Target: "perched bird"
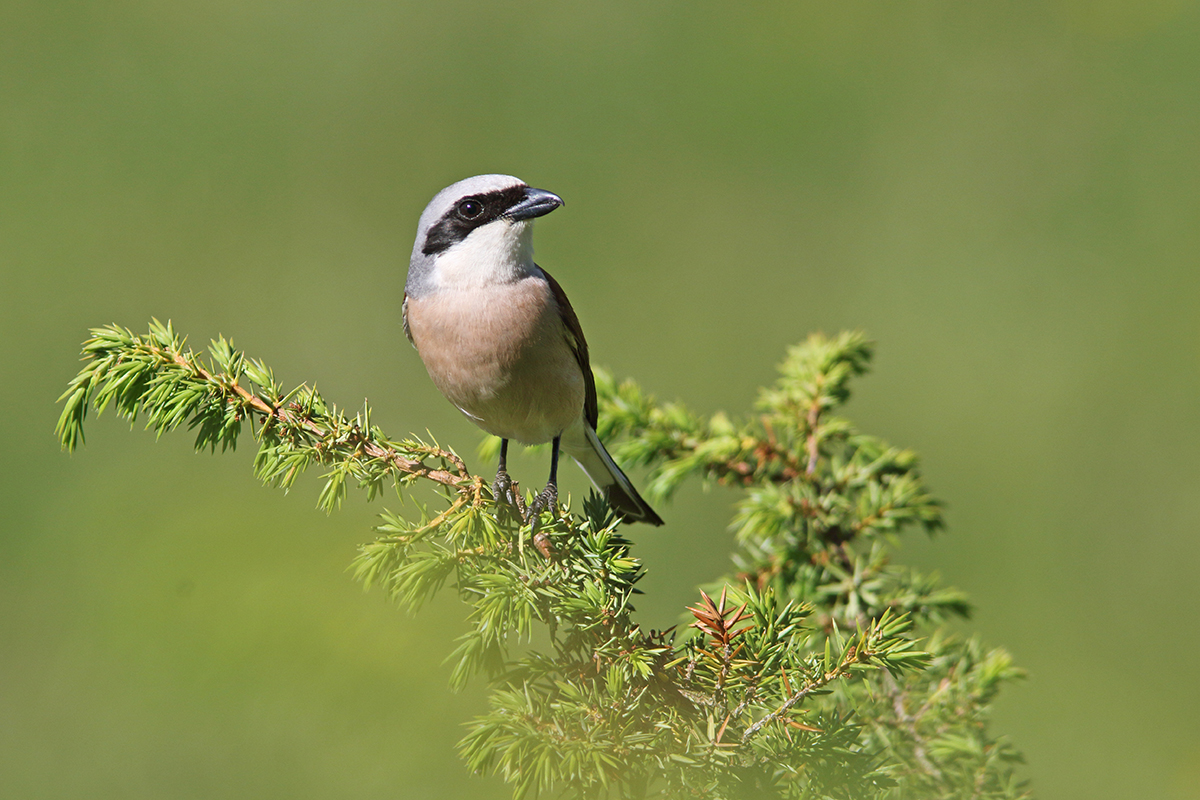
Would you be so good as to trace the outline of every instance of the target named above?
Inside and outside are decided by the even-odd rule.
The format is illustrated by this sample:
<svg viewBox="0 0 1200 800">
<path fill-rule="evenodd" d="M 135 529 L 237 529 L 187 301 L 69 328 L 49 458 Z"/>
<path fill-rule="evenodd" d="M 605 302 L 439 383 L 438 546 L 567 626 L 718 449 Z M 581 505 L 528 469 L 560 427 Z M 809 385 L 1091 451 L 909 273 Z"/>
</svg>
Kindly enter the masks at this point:
<svg viewBox="0 0 1200 800">
<path fill-rule="evenodd" d="M 577 317 L 559 283 L 533 261 L 532 221 L 563 205 L 561 198 L 508 175 L 482 175 L 464 179 L 440 191 L 421 214 L 405 287 L 404 328 L 437 388 L 473 423 L 502 439 L 495 496 L 512 500 L 512 485 L 505 466 L 509 439 L 528 444 L 552 442 L 550 477 L 531 510 L 554 506 L 557 500 L 557 468 L 560 449 L 573 457 L 623 520 L 663 524 L 613 460 L 596 435 L 597 397 L 587 346 Z"/>
</svg>

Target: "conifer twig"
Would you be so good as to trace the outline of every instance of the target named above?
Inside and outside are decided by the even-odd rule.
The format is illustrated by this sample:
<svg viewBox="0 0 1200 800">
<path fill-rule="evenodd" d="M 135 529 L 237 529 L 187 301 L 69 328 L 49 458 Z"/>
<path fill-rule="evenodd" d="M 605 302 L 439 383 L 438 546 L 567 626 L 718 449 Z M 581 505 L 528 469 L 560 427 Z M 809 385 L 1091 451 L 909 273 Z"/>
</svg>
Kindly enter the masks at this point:
<svg viewBox="0 0 1200 800">
<path fill-rule="evenodd" d="M 346 478 L 352 477 L 374 492 L 386 477 L 403 484 L 419 478 L 453 489 L 477 503 L 487 491 L 483 480 L 470 474 L 461 458 L 451 451 L 413 439 L 393 442 L 370 424 L 369 408 L 350 420 L 305 384 L 284 395 L 268 367 L 236 350 L 222 337 L 210 346 L 211 363 L 206 364 L 170 326 L 154 320 L 147 335 L 140 336 L 118 326 L 95 328 L 83 348 L 85 365 L 59 400 L 65 402 L 56 430 L 64 449 L 73 450 L 83 441 L 83 425 L 89 406 L 100 412 L 112 403 L 119 414 L 133 420 L 143 414 L 158 435 L 182 425 L 197 430 L 196 448 L 235 448 L 243 421 L 252 422 L 261 446 L 254 466 L 262 480 L 288 487 L 305 467 L 315 464 L 332 467 L 320 505 L 330 509 L 340 503 Z M 242 384 L 243 379 L 257 387 L 255 391 Z"/>
</svg>

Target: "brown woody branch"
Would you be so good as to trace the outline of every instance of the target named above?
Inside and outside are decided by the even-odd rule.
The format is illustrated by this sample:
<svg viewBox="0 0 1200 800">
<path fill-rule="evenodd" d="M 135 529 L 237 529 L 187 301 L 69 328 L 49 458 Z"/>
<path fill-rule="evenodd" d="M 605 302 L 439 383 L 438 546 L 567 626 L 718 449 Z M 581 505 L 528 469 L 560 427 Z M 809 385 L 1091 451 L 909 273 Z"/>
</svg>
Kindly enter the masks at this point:
<svg viewBox="0 0 1200 800">
<path fill-rule="evenodd" d="M 461 491 L 472 489 L 477 496 L 481 490 L 476 484 L 482 483 L 470 474 L 461 458 L 451 451 L 433 447 L 426 448 L 428 457 L 440 459 L 453 466 L 453 470 L 433 468 L 418 459 L 406 457 L 389 444 L 374 439 L 355 424 L 343 432 L 324 426 L 305 414 L 302 406 L 294 402 L 283 405 L 276 405 L 240 385 L 235 375 L 230 381 L 225 375 L 216 375 L 182 353 L 149 346 L 150 352 L 167 362 L 188 370 L 212 384 L 225 390 L 223 399 L 226 405 L 249 409 L 260 426 L 260 431 L 275 425 L 300 430 L 317 440 L 315 448 L 324 454 L 338 447 L 384 462 L 393 472 L 418 476 Z"/>
</svg>

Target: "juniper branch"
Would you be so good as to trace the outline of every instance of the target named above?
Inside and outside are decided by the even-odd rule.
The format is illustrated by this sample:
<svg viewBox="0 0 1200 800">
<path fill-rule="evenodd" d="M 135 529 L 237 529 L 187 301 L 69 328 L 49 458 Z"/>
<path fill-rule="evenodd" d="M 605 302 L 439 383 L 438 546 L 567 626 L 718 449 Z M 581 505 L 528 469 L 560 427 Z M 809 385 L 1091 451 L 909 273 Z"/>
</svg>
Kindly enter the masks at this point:
<svg viewBox="0 0 1200 800">
<path fill-rule="evenodd" d="M 840 658 L 831 669 L 830 664 L 831 651 L 827 649 L 823 671 L 804 683 L 800 689 L 790 694 L 777 709 L 767 714 L 746 729 L 742 736 L 742 742 L 747 741 L 769 724 L 784 718 L 793 707 L 815 692 L 822 690 L 835 680 L 849 677 L 856 672 L 855 668 L 865 665 L 886 666 L 891 668 L 883 671 L 884 680 L 890 680 L 890 673 L 927 660 L 926 654 L 914 648 L 914 642 L 901 636 L 910 626 L 905 616 L 891 621 L 886 613 L 882 618 L 874 623 L 868 631 L 860 633 L 856 643 L 843 648 Z"/>
<path fill-rule="evenodd" d="M 65 404 L 55 430 L 64 449 L 75 450 L 84 440 L 84 422 L 90 405 L 98 414 L 112 404 L 119 415 L 134 421 L 142 414 L 158 435 L 184 425 L 197 431 L 196 449 L 235 449 L 243 422 L 251 422 L 259 445 L 254 468 L 262 481 L 287 488 L 310 465 L 330 467 L 318 504 L 331 511 L 344 496 L 346 478 L 353 478 L 373 496 L 388 478 L 400 486 L 422 478 L 456 492 L 463 502 L 479 502 L 489 491 L 481 479 L 470 474 L 461 458 L 451 451 L 413 439 L 391 441 L 371 424 L 369 407 L 351 419 L 324 400 L 317 391 L 303 384 L 284 394 L 269 368 L 232 347 L 222 336 L 209 347 L 211 361 L 205 363 L 170 326 L 154 320 L 146 336 L 116 325 L 94 328 L 83 347 L 84 366 L 59 399 Z"/>
</svg>

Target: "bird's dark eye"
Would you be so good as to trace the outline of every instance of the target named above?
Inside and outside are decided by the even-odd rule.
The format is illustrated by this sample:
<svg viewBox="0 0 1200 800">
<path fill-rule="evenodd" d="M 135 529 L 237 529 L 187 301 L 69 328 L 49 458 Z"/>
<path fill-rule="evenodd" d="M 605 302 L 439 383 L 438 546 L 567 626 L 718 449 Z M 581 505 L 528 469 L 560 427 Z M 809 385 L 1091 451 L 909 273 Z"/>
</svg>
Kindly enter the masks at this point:
<svg viewBox="0 0 1200 800">
<path fill-rule="evenodd" d="M 479 201 L 472 199 L 468 199 L 460 202 L 457 207 L 458 216 L 466 220 L 473 220 L 479 217 L 483 212 L 483 206 Z"/>
</svg>

